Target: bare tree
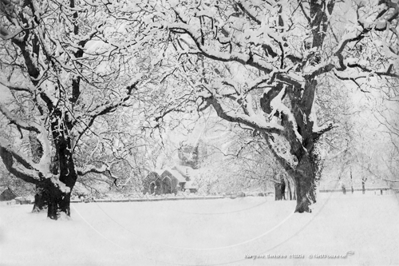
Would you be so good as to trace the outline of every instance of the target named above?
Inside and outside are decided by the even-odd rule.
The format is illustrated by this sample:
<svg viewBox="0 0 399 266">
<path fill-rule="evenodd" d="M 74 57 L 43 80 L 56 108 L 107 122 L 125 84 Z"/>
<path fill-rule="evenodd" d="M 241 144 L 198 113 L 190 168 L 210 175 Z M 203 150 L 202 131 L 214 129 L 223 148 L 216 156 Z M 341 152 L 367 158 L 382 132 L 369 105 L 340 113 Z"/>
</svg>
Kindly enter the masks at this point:
<svg viewBox="0 0 399 266">
<path fill-rule="evenodd" d="M 311 212 L 310 206 L 315 200 L 315 182 L 320 172 L 320 158 L 317 146 L 321 136 L 333 128 L 333 123 L 327 122 L 320 126 L 317 122 L 314 106 L 319 79 L 327 73 L 333 73 L 337 79 L 349 81 L 359 85 L 362 79 L 373 79 L 381 77 L 397 77 L 395 61 L 398 57 L 396 46 L 396 21 L 399 8 L 395 1 L 381 1 L 377 3 L 333 1 L 295 1 L 291 2 L 269 1 L 252 2 L 243 0 L 193 3 L 189 2 L 169 4 L 170 15 L 164 17 L 164 24 L 171 32 L 171 42 L 178 54 L 186 84 L 194 90 L 202 109 L 212 106 L 220 117 L 230 122 L 238 123 L 253 129 L 253 134 L 262 136 L 279 162 L 295 181 L 297 197 L 296 212 Z M 341 16 L 340 10 L 350 10 L 346 17 Z M 281 149 L 283 143 L 288 145 L 288 149 Z M 382 48 L 377 50 L 376 44 Z"/>
<path fill-rule="evenodd" d="M 87 134 L 96 135 L 95 129 L 101 127 L 96 121 L 120 108 L 131 106 L 140 83 L 147 79 L 139 73 L 140 66 L 135 57 L 140 49 L 148 43 L 149 30 L 143 20 L 146 12 L 137 6 L 127 17 L 123 12 L 121 7 L 124 3 L 106 4 L 74 0 L 62 1 L 0 1 L 0 40 L 1 44 L 0 75 L 0 84 L 13 94 L 24 95 L 25 103 L 21 105 L 6 105 L 5 101 L 0 101 L 0 111 L 7 119 L 11 127 L 21 132 L 21 136 L 29 134 L 35 159 L 29 159 L 26 153 L 20 152 L 4 138 L 0 138 L 0 155 L 8 171 L 18 178 L 35 185 L 38 189 L 34 209 L 39 210 L 48 205 L 48 217 L 55 220 L 61 212 L 70 215 L 70 195 L 79 175 L 83 176 L 89 173 L 104 173 L 115 179 L 108 164 L 76 166 L 75 151 Z M 17 112 L 17 107 L 25 109 L 25 116 Z"/>
</svg>

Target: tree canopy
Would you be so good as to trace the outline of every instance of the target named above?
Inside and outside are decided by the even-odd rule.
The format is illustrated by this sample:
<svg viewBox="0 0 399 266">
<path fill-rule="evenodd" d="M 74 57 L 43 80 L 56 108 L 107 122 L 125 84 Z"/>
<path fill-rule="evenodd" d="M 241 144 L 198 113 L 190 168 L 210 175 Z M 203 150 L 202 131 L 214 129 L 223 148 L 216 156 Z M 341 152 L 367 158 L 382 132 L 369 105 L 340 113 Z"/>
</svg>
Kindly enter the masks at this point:
<svg viewBox="0 0 399 266">
<path fill-rule="evenodd" d="M 48 204 L 48 216 L 55 219 L 60 211 L 69 214 L 70 194 L 79 176 L 94 173 L 104 174 L 114 180 L 118 178 L 111 169 L 110 161 L 81 159 L 89 154 L 83 148 L 96 147 L 91 138 L 98 138 L 104 143 L 104 134 L 109 137 L 109 151 L 116 147 L 119 157 L 125 157 L 143 142 L 139 134 L 130 134 L 125 130 L 161 129 L 174 113 L 178 114 L 200 112 L 212 108 L 219 118 L 240 125 L 255 140 L 261 141 L 294 182 L 297 196 L 296 212 L 311 212 L 310 205 L 316 201 L 315 190 L 320 177 L 323 163 L 320 149 L 322 136 L 336 127 L 338 116 L 317 111 L 324 106 L 321 100 L 339 102 L 339 81 L 347 82 L 363 91 L 366 85 L 398 78 L 398 26 L 399 2 L 391 0 L 377 1 L 276 1 L 225 0 L 211 1 L 127 1 L 109 2 L 90 0 L 72 0 L 20 1 L 2 0 L 0 4 L 0 54 L 0 84 L 12 96 L 0 103 L 0 111 L 11 127 L 19 131 L 21 136 L 29 135 L 33 158 L 21 152 L 4 137 L 0 137 L 0 155 L 7 170 L 15 176 L 37 186 L 36 207 L 40 209 Z M 384 123 L 393 135 L 392 124 Z M 111 118 L 111 114 L 117 114 L 119 119 Z"/>
</svg>

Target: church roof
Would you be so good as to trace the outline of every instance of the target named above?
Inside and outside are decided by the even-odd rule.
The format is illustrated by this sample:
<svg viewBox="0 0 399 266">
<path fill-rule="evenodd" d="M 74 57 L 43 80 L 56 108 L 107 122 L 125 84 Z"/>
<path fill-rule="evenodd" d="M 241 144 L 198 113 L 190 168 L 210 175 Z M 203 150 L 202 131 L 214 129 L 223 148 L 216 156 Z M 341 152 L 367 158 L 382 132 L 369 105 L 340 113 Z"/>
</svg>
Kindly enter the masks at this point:
<svg viewBox="0 0 399 266">
<path fill-rule="evenodd" d="M 171 176 L 175 178 L 180 182 L 186 182 L 186 178 L 181 174 L 178 171 L 170 169 L 171 168 L 166 168 L 163 172 L 161 176 L 162 177 L 163 177 L 168 174 L 166 173 L 169 172 Z"/>
</svg>

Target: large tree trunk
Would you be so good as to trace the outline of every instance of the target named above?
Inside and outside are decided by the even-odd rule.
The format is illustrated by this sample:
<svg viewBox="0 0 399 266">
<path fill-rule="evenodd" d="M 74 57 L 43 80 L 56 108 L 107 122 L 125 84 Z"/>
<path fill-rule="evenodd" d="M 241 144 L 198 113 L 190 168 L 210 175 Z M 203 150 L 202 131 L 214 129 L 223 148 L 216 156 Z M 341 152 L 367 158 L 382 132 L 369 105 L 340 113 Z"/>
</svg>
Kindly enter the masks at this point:
<svg viewBox="0 0 399 266">
<path fill-rule="evenodd" d="M 292 87 L 294 93 L 291 97 L 291 101 L 294 111 L 297 132 L 301 135 L 302 139 L 298 139 L 296 134 L 291 134 L 288 139 L 291 144 L 291 153 L 297 158 L 298 162 L 293 173 L 296 188 L 297 204 L 295 211 L 300 213 L 307 212 L 311 212 L 310 204 L 316 203 L 316 181 L 320 173 L 320 158 L 316 148 L 317 142 L 323 132 L 314 132 L 315 121 L 311 119 L 313 106 L 317 84 L 317 80 L 311 79 L 306 81 L 305 89 L 301 100 L 298 100 L 300 89 L 297 87 Z"/>
<path fill-rule="evenodd" d="M 38 190 L 35 196 L 35 201 L 33 209 L 33 212 L 39 212 L 47 208 L 47 216 L 50 218 L 55 220 L 59 218 L 61 212 L 65 213 L 68 216 L 70 216 L 70 197 L 71 193 L 69 192 L 67 193 L 61 189 L 50 180 L 46 179 L 38 185 Z"/>
<path fill-rule="evenodd" d="M 47 189 L 48 197 L 47 203 L 48 207 L 47 216 L 51 219 L 57 220 L 62 212 L 63 213 L 64 213 L 68 216 L 70 216 L 70 193 L 64 193 L 58 188 L 54 186 L 51 187 Z"/>
<path fill-rule="evenodd" d="M 61 213 L 65 213 L 68 216 L 70 216 L 70 193 L 63 193 L 58 189 L 56 188 L 51 191 L 50 192 L 50 197 L 48 205 L 48 217 L 55 220 L 58 219 Z"/>
<path fill-rule="evenodd" d="M 55 192 L 56 188 L 51 188 L 51 186 L 47 184 L 44 184 L 47 182 L 42 182 L 41 184 L 37 185 L 36 186 L 35 200 L 32 212 L 40 212 L 47 208 L 50 202 L 50 195 L 56 194 Z M 58 174 L 58 161 L 57 156 L 52 157 L 52 162 L 50 168 L 51 173 L 55 175 Z M 53 214 L 52 217 L 54 217 Z"/>
<path fill-rule="evenodd" d="M 315 197 L 316 199 L 315 190 L 315 184 L 314 179 L 301 175 L 297 175 L 296 178 L 296 184 L 297 203 L 296 207 L 295 212 L 303 213 L 304 212 L 311 212 L 310 205 L 316 202 Z"/>
<path fill-rule="evenodd" d="M 37 185 L 36 187 L 36 191 L 34 199 L 35 199 L 34 202 L 32 212 L 40 212 L 46 208 L 47 208 L 47 199 L 46 194 L 47 194 L 46 190 Z"/>
<path fill-rule="evenodd" d="M 297 203 L 296 207 L 295 212 L 303 213 L 304 212 L 311 212 L 310 205 L 314 203 L 315 203 L 315 183 L 312 179 L 311 177 L 299 174 L 295 177 L 296 183 L 296 187 Z"/>
<path fill-rule="evenodd" d="M 294 174 L 295 180 L 296 191 L 297 201 L 297 205 L 295 211 L 300 213 L 307 212 L 311 212 L 310 205 L 316 202 L 316 175 L 317 171 L 316 170 L 317 165 L 316 163 L 310 154 L 306 154 L 299 163 L 297 168 Z"/>
<path fill-rule="evenodd" d="M 47 208 L 47 214 L 50 219 L 57 219 L 62 211 L 64 213 L 70 217 L 70 200 L 71 192 L 77 180 L 77 175 L 72 156 L 70 144 L 71 142 L 69 137 L 63 138 L 62 134 L 52 132 L 55 140 L 56 153 L 52 160 L 50 167 L 50 170 L 53 175 L 59 175 L 59 180 L 69 188 L 69 192 L 63 191 L 64 190 L 56 185 L 49 179 L 43 179 L 36 187 L 36 191 L 35 200 L 32 212 L 39 212 Z M 43 154 L 43 151 L 40 143 L 34 134 L 30 134 L 29 138 L 30 138 L 31 149 L 34 162 L 39 162 Z"/>
<path fill-rule="evenodd" d="M 52 219 L 57 219 L 61 211 L 70 217 L 70 198 L 72 190 L 76 182 L 78 176 L 76 171 L 72 153 L 72 142 L 71 135 L 68 133 L 72 127 L 72 123 L 68 117 L 63 117 L 63 112 L 57 108 L 53 112 L 54 116 L 58 118 L 58 120 L 64 122 L 61 127 L 56 119 L 51 123 L 52 134 L 56 153 L 53 161 L 51 165 L 51 171 L 55 174 L 59 176 L 59 181 L 70 191 L 66 191 L 65 188 L 56 187 L 52 186 L 48 187 L 48 217 Z"/>
<path fill-rule="evenodd" d="M 59 166 L 59 180 L 70 190 L 67 192 L 63 191 L 59 188 L 51 189 L 48 214 L 48 217 L 54 219 L 54 217 L 58 217 L 59 213 L 63 212 L 68 216 L 70 216 L 70 201 L 71 193 L 78 177 L 73 160 L 71 150 L 69 143 L 70 143 L 69 139 L 66 141 L 57 141 L 56 144 L 59 163 L 57 163 Z"/>
</svg>

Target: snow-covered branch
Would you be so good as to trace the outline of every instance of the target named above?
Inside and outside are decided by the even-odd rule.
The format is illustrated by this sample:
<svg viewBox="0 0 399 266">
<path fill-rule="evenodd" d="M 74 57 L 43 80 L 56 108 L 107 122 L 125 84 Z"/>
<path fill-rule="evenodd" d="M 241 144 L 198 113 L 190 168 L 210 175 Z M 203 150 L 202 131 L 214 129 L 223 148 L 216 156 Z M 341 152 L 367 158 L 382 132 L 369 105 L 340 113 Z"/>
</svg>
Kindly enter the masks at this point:
<svg viewBox="0 0 399 266">
<path fill-rule="evenodd" d="M 0 77 L 0 85 L 2 85 L 13 91 L 21 91 L 26 92 L 31 94 L 32 93 L 32 89 L 29 87 L 24 86 L 20 85 L 11 84 L 11 83 L 5 80 Z"/>
<path fill-rule="evenodd" d="M 236 111 L 227 109 L 220 102 L 217 97 L 212 97 L 205 99 L 209 104 L 213 106 L 218 116 L 230 122 L 235 122 L 243 124 L 251 127 L 258 130 L 263 130 L 267 132 L 274 133 L 280 133 L 285 129 L 276 123 L 270 123 L 266 122 L 264 117 L 257 115 L 249 115 L 237 113 Z"/>
<path fill-rule="evenodd" d="M 259 57 L 254 56 L 251 54 L 245 54 L 232 51 L 230 52 L 220 52 L 212 49 L 207 45 L 200 43 L 201 38 L 200 31 L 184 23 L 172 23 L 166 26 L 174 33 L 179 34 L 185 34 L 189 35 L 191 39 L 195 44 L 198 50 L 205 56 L 210 59 L 219 61 L 224 62 L 228 62 L 235 61 L 240 63 L 244 65 L 249 65 L 266 72 L 269 73 L 274 70 L 274 66 L 266 62 Z"/>
<path fill-rule="evenodd" d="M 12 114 L 5 106 L 4 103 L 0 103 L 0 111 L 10 122 L 10 124 L 14 124 L 21 132 L 21 129 L 37 133 L 37 137 L 41 144 L 43 149 L 43 155 L 38 165 L 34 167 L 30 164 L 24 166 L 28 168 L 34 168 L 40 171 L 45 175 L 47 175 L 49 171 L 49 167 L 51 160 L 51 145 L 47 137 L 47 133 L 46 129 L 42 126 L 36 123 L 30 122 L 26 122 Z"/>
<path fill-rule="evenodd" d="M 0 102 L 0 111 L 10 122 L 10 124 L 14 124 L 16 126 L 20 129 L 28 130 L 29 131 L 33 131 L 37 133 L 39 133 L 41 132 L 38 126 L 32 123 L 26 122 L 21 119 L 20 119 L 14 115 L 6 108 L 4 103 Z"/>
<path fill-rule="evenodd" d="M 126 96 L 122 97 L 119 99 L 112 102 L 109 102 L 105 104 L 101 104 L 97 106 L 91 111 L 87 115 L 92 118 L 90 119 L 92 120 L 96 119 L 96 117 L 110 113 L 114 112 L 118 107 L 122 106 L 131 98 L 133 90 L 137 90 L 137 85 L 140 81 L 138 80 L 126 87 L 127 92 Z"/>
<path fill-rule="evenodd" d="M 0 147 L 6 151 L 16 159 L 18 163 L 19 163 L 26 168 L 33 169 L 35 164 L 30 160 L 24 156 L 18 153 L 6 139 L 0 137 Z"/>
<path fill-rule="evenodd" d="M 322 63 L 318 65 L 311 68 L 313 69 L 307 69 L 305 76 L 307 78 L 312 79 L 318 76 L 329 72 L 335 68 L 335 65 L 332 63 Z"/>
<path fill-rule="evenodd" d="M 5 139 L 0 137 L 0 156 L 4 164 L 9 172 L 15 176 L 27 182 L 35 184 L 39 183 L 40 177 L 40 172 L 35 169 L 33 162 L 26 158 L 22 155 L 15 151 L 9 141 Z M 16 161 L 19 164 L 15 164 Z"/>
<path fill-rule="evenodd" d="M 261 21 L 254 15 L 250 12 L 249 8 L 245 6 L 242 2 L 238 1 L 237 0 L 237 5 L 248 17 L 259 25 L 261 24 Z"/>
<path fill-rule="evenodd" d="M 326 123 L 323 126 L 319 127 L 314 127 L 313 134 L 313 138 L 316 140 L 322 135 L 327 132 L 333 129 L 334 128 L 339 127 L 331 121 Z"/>
<path fill-rule="evenodd" d="M 373 29 L 377 31 L 382 31 L 386 30 L 390 22 L 398 18 L 399 14 L 399 4 L 396 2 L 388 0 L 389 1 L 380 1 L 373 11 L 373 13 L 379 13 L 372 21 L 368 18 L 369 15 L 367 14 L 362 17 L 359 16 L 359 9 L 364 6 L 359 7 L 357 11 L 358 19 L 358 27 L 350 32 L 347 33 L 343 36 L 334 53 L 338 58 L 340 67 L 336 70 L 344 71 L 347 67 L 357 67 L 366 72 L 372 72 L 368 68 L 363 68 L 361 64 L 345 64 L 344 59 L 343 52 L 349 43 L 356 42 L 360 41 L 366 37 L 368 33 L 372 31 Z M 388 76 L 396 77 L 398 76 L 388 71 L 382 71 L 378 74 Z M 378 12 L 377 7 L 383 6 L 382 10 Z"/>
<path fill-rule="evenodd" d="M 75 140 L 75 145 L 73 149 L 75 148 L 80 139 L 85 133 L 93 124 L 96 119 L 101 116 L 112 113 L 113 112 L 118 108 L 122 106 L 125 106 L 127 101 L 131 98 L 133 90 L 137 90 L 137 85 L 140 81 L 138 80 L 126 87 L 127 92 L 126 96 L 120 98 L 120 99 L 110 103 L 102 104 L 101 104 L 97 106 L 91 111 L 84 115 L 88 117 L 88 121 L 87 123 L 83 123 L 84 125 L 83 129 L 80 130 L 76 142 Z M 81 120 L 77 119 L 76 119 L 75 123 L 79 122 Z"/>
<path fill-rule="evenodd" d="M 113 179 L 114 180 L 113 182 L 116 186 L 116 183 L 119 178 L 112 173 L 111 171 L 111 167 L 107 164 L 101 161 L 102 165 L 101 167 L 97 167 L 93 165 L 86 166 L 85 168 L 79 168 L 78 167 L 77 172 L 79 176 L 83 176 L 88 174 L 90 173 L 101 174 Z"/>
<path fill-rule="evenodd" d="M 334 70 L 333 72 L 336 77 L 341 80 L 347 80 L 352 81 L 358 85 L 359 87 L 359 85 L 356 80 L 369 77 L 367 76 L 369 75 L 362 73 L 356 73 L 345 71 L 341 72 L 341 71 Z"/>
<path fill-rule="evenodd" d="M 295 170 L 295 165 L 292 160 L 290 160 L 287 156 L 287 154 L 282 154 L 278 151 L 276 142 L 275 141 L 274 136 L 263 131 L 262 134 L 270 150 L 281 165 L 287 172 L 287 173 L 292 174 Z"/>
</svg>

